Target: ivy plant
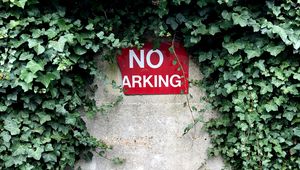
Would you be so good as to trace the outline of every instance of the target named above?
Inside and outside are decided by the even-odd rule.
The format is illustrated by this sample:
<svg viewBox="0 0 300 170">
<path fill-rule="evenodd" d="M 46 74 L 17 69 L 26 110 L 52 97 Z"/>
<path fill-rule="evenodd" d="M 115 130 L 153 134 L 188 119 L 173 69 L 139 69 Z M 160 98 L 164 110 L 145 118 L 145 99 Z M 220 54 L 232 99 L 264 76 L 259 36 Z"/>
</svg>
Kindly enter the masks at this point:
<svg viewBox="0 0 300 170">
<path fill-rule="evenodd" d="M 205 127 L 211 136 L 213 147 L 209 150 L 210 155 L 221 155 L 232 169 L 300 169 L 300 134 L 299 97 L 300 77 L 299 60 L 300 36 L 299 25 L 300 7 L 297 1 L 202 0 L 161 0 L 145 1 L 139 0 L 119 1 L 113 0 L 108 2 L 99 0 L 83 1 L 76 0 L 72 1 L 8 0 L 0 0 L 0 169 L 63 169 L 74 166 L 76 160 L 81 158 L 90 159 L 94 150 L 102 156 L 110 147 L 90 135 L 81 116 L 84 112 L 90 115 L 100 110 L 96 108 L 95 102 L 87 92 L 95 90 L 89 86 L 94 79 L 102 74 L 96 67 L 96 57 L 112 62 L 121 48 L 136 46 L 141 47 L 143 42 L 152 41 L 156 44 L 161 40 L 171 39 L 182 42 L 197 63 L 204 77 L 200 86 L 207 91 L 208 100 L 219 113 L 219 117 L 208 122 Z"/>
</svg>

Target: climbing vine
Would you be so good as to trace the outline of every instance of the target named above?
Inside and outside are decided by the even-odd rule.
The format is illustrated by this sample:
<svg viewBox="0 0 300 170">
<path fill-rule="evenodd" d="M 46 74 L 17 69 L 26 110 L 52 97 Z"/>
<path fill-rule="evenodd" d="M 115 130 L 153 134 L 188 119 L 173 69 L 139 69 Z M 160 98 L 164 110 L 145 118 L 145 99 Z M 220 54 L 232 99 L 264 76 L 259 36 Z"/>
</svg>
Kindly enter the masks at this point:
<svg viewBox="0 0 300 170">
<path fill-rule="evenodd" d="M 112 107 L 118 102 L 98 108 L 91 96 L 94 89 L 90 85 L 94 79 L 102 74 L 96 67 L 96 58 L 99 57 L 103 60 L 112 61 L 123 47 L 141 46 L 152 36 L 154 45 L 161 40 L 176 38 L 172 41 L 181 41 L 198 64 L 204 76 L 202 83 L 194 83 L 205 88 L 208 96 L 206 100 L 219 112 L 219 117 L 207 123 L 206 127 L 212 138 L 213 147 L 209 150 L 211 155 L 221 155 L 228 164 L 234 169 L 300 169 L 299 91 L 300 83 L 299 55 L 300 41 L 299 23 L 300 9 L 299 3 L 295 1 L 203 0 L 196 1 L 190 0 L 117 1 L 85 0 L 64 1 L 56 0 L 50 1 L 28 0 L 0 0 L 0 169 L 63 169 L 74 166 L 76 160 L 81 158 L 90 159 L 93 152 L 103 156 L 110 147 L 90 136 L 81 117 L 84 112 L 91 115 L 98 111 L 105 111 L 108 107 Z"/>
</svg>

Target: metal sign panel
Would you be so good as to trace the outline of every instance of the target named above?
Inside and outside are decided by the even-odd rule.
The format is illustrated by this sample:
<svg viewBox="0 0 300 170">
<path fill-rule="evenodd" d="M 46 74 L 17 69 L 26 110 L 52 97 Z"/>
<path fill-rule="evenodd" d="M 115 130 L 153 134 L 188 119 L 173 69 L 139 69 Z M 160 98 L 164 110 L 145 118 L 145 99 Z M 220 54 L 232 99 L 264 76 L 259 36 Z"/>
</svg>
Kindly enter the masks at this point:
<svg viewBox="0 0 300 170">
<path fill-rule="evenodd" d="M 173 48 L 171 42 L 164 42 L 160 44 L 159 49 L 153 49 L 153 45 L 150 43 L 146 43 L 143 48 L 139 49 L 135 48 L 130 48 L 122 49 L 122 53 L 117 57 L 118 64 L 120 68 L 122 76 L 122 83 L 124 94 L 129 95 L 156 94 L 187 94 L 188 92 L 189 61 L 188 55 L 182 45 L 176 42 L 175 42 Z"/>
</svg>

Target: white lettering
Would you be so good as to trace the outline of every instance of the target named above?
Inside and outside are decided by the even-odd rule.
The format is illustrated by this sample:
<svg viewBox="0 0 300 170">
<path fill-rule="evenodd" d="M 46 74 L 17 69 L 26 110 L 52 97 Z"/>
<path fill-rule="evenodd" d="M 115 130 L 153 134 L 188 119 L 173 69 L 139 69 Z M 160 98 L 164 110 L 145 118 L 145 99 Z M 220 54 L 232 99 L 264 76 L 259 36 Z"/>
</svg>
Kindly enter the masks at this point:
<svg viewBox="0 0 300 170">
<path fill-rule="evenodd" d="M 158 85 L 157 80 L 157 75 L 154 75 L 154 87 L 157 87 L 157 83 Z"/>
<path fill-rule="evenodd" d="M 142 86 L 142 82 L 141 84 L 142 77 L 137 75 L 133 75 L 132 78 L 132 87 L 134 88 L 136 83 L 137 85 L 138 83 L 138 87 L 141 88 Z"/>
<path fill-rule="evenodd" d="M 134 51 L 135 50 L 129 50 L 129 68 L 133 68 L 133 58 L 139 66 L 140 68 L 144 68 L 144 50 L 140 50 L 140 60 L 138 57 Z"/>
<path fill-rule="evenodd" d="M 130 88 L 136 88 L 134 87 L 142 88 L 151 87 L 149 88 L 166 87 L 180 87 L 182 86 L 182 82 L 181 77 L 180 75 L 175 74 L 173 75 L 140 75 L 132 75 L 131 78 L 131 82 L 127 74 L 123 79 L 123 87 L 126 86 L 127 86 Z"/>
<path fill-rule="evenodd" d="M 130 82 L 128 78 L 128 76 L 124 76 L 122 84 L 123 84 L 123 88 L 125 86 L 129 86 L 127 87 L 131 88 L 131 86 Z"/>
<path fill-rule="evenodd" d="M 173 87 L 180 87 L 181 85 L 181 83 L 180 76 L 175 74 L 176 75 L 172 75 L 170 78 L 170 85 Z M 177 84 L 174 84 L 173 80 L 176 76 L 177 80 L 175 80 L 175 83 Z"/>
<path fill-rule="evenodd" d="M 148 76 L 148 78 L 145 74 L 143 77 L 143 87 L 147 87 L 146 86 L 147 83 L 150 87 L 154 87 L 153 86 L 150 81 L 150 80 L 152 77 L 152 75 Z"/>
<path fill-rule="evenodd" d="M 163 75 L 159 75 L 158 77 L 159 87 L 161 87 L 162 82 L 166 88 L 167 87 L 169 86 L 168 80 L 169 78 L 169 75 L 166 75 L 165 79 L 161 76 Z"/>
<path fill-rule="evenodd" d="M 157 49 L 158 50 L 151 50 L 147 53 L 146 60 L 146 61 L 149 66 L 149 67 L 154 68 L 158 68 L 162 65 L 163 61 L 164 60 L 163 55 L 161 51 Z M 154 52 L 158 54 L 159 58 L 159 62 L 155 65 L 154 66 L 150 59 L 152 54 L 153 52 L 154 54 Z"/>
</svg>

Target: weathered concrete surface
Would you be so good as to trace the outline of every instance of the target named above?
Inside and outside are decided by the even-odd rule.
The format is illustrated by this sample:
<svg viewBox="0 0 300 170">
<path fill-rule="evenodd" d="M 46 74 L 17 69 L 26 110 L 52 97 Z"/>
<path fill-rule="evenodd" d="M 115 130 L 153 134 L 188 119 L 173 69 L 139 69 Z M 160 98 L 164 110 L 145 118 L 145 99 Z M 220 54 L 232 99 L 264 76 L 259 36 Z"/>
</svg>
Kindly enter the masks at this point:
<svg viewBox="0 0 300 170">
<path fill-rule="evenodd" d="M 107 114 L 98 114 L 93 120 L 85 119 L 89 130 L 93 136 L 104 141 L 109 144 L 113 145 L 113 150 L 108 153 L 107 157 L 121 157 L 127 159 L 123 165 L 114 165 L 106 159 L 95 156 L 91 162 L 80 161 L 78 164 L 84 170 L 199 170 L 203 169 L 218 170 L 223 169 L 223 161 L 219 158 L 215 158 L 207 161 L 207 149 L 210 145 L 208 134 L 201 129 L 202 124 L 200 123 L 186 135 L 182 136 L 184 128 L 193 121 L 191 113 L 188 107 L 184 107 L 184 104 L 187 100 L 185 95 L 146 95 L 142 96 L 125 96 L 122 102 Z M 97 81 L 99 88 L 95 96 L 98 104 L 100 105 L 106 102 L 113 101 L 120 93 L 102 82 Z M 205 107 L 205 103 L 201 103 L 199 99 L 205 95 L 199 88 L 193 87 L 189 89 L 193 97 L 190 101 L 191 106 L 194 106 L 199 109 Z M 119 85 L 121 82 L 121 75 L 117 66 L 100 65 L 99 67 L 104 69 L 110 79 L 116 80 Z M 190 79 L 198 79 L 202 78 L 196 65 L 190 62 Z M 205 120 L 213 118 L 216 114 L 211 111 L 206 111 L 203 115 Z M 199 113 L 193 113 L 195 118 Z"/>
</svg>

